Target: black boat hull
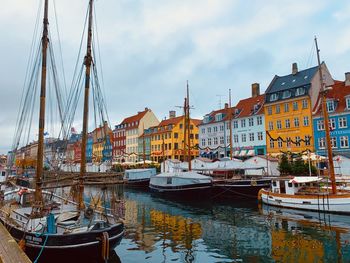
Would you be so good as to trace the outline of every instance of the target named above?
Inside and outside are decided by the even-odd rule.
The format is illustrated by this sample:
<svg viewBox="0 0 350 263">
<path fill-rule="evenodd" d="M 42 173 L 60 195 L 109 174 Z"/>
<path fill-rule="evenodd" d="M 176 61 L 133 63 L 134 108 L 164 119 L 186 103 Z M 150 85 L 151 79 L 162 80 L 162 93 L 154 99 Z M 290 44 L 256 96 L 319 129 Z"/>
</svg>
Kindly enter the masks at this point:
<svg viewBox="0 0 350 263">
<path fill-rule="evenodd" d="M 125 186 L 130 187 L 136 187 L 145 188 L 149 187 L 150 178 L 145 178 L 147 179 L 131 180 L 126 180 L 125 182 Z"/>
<path fill-rule="evenodd" d="M 25 251 L 31 260 L 35 260 L 40 254 L 40 261 L 44 263 L 44 260 L 55 259 L 51 262 L 55 262 L 59 259 L 63 259 L 67 262 L 71 262 L 78 259 L 98 260 L 102 259 L 103 247 L 102 241 L 104 232 L 108 232 L 109 250 L 111 251 L 119 244 L 122 239 L 124 232 L 124 227 L 123 223 L 119 223 L 106 228 L 103 228 L 99 230 L 94 230 L 87 232 L 70 234 L 56 235 L 58 234 L 41 235 L 37 235 L 34 233 L 28 233 L 4 222 L 0 219 L 1 223 L 5 226 L 14 239 L 18 242 L 24 239 L 25 243 Z"/>
<path fill-rule="evenodd" d="M 229 180 L 214 182 L 213 193 L 214 191 L 214 197 L 218 198 L 223 197 L 227 197 L 248 198 L 257 198 L 260 189 L 265 188 L 269 188 L 271 184 L 271 179 L 262 179 L 252 180 L 248 180 Z"/>
<path fill-rule="evenodd" d="M 155 186 L 150 184 L 150 189 L 152 193 L 162 196 L 171 198 L 180 199 L 201 199 L 204 197 L 210 197 L 210 196 L 212 192 L 212 184 L 205 184 L 191 185 L 172 187 L 163 187 Z"/>
</svg>

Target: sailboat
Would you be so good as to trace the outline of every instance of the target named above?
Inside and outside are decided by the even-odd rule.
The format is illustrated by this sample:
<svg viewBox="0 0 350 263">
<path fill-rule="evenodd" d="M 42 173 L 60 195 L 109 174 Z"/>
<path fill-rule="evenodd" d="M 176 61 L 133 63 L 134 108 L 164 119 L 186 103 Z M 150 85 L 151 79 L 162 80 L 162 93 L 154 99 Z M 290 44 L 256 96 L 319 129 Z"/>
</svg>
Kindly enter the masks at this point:
<svg viewBox="0 0 350 263">
<path fill-rule="evenodd" d="M 187 96 L 184 103 L 184 149 L 184 160 L 186 160 L 186 154 L 187 156 L 188 166 L 188 170 L 184 171 L 181 169 L 175 169 L 174 172 L 165 172 L 165 163 L 163 160 L 163 172 L 150 178 L 150 182 L 149 186 L 151 191 L 171 197 L 180 198 L 200 198 L 211 193 L 212 183 L 212 178 L 208 176 L 202 175 L 196 172 L 191 170 L 191 157 L 190 134 L 191 133 L 190 126 L 190 115 L 189 92 L 189 87 L 187 81 Z"/>
<path fill-rule="evenodd" d="M 110 214 L 106 209 L 102 212 L 89 205 L 85 206 L 83 198 L 84 188 L 83 176 L 85 176 L 86 150 L 88 106 L 91 64 L 93 60 L 91 51 L 93 7 L 93 0 L 89 1 L 88 39 L 87 44 L 87 51 L 84 62 L 86 68 L 85 75 L 84 118 L 83 123 L 81 168 L 78 189 L 79 195 L 78 202 L 74 202 L 51 192 L 42 189 L 43 177 L 43 158 L 44 144 L 45 110 L 47 48 L 49 44 L 48 33 L 48 0 L 44 1 L 43 33 L 41 42 L 42 56 L 39 122 L 39 131 L 37 161 L 35 180 L 35 189 L 24 188 L 11 190 L 4 193 L 3 198 L 4 205 L 0 211 L 0 220 L 14 238 L 25 250 L 30 257 L 37 260 L 41 257 L 51 259 L 63 258 L 70 261 L 74 258 L 99 257 L 107 260 L 110 251 L 121 241 L 124 231 L 124 226 L 121 221 Z"/>
<path fill-rule="evenodd" d="M 337 188 L 334 170 L 332 147 L 331 146 L 329 121 L 326 100 L 326 94 L 328 89 L 325 85 L 323 78 L 318 46 L 316 36 L 315 39 L 315 44 L 317 53 L 318 65 L 318 69 L 320 80 L 321 89 L 320 90 L 320 95 L 324 120 L 326 140 L 327 145 L 329 180 L 330 178 L 331 188 L 328 187 L 328 178 L 323 178 L 315 176 L 311 176 L 305 177 L 301 176 L 295 177 L 281 177 L 272 181 L 272 185 L 270 189 L 261 189 L 258 195 L 258 199 L 264 203 L 269 205 L 290 208 L 315 211 L 329 213 L 341 213 L 350 214 L 350 191 L 341 190 Z"/>
</svg>

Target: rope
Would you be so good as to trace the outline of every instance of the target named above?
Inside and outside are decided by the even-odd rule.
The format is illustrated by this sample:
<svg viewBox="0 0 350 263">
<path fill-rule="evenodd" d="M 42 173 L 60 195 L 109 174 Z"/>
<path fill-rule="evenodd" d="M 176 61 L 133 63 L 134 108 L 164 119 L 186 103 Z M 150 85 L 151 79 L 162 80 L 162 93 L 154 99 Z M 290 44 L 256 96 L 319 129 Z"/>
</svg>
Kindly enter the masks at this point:
<svg viewBox="0 0 350 263">
<path fill-rule="evenodd" d="M 37 257 L 33 263 L 37 263 L 40 257 L 41 256 L 44 249 L 46 245 L 48 238 L 49 235 L 47 233 L 46 238 L 42 247 Z"/>
</svg>

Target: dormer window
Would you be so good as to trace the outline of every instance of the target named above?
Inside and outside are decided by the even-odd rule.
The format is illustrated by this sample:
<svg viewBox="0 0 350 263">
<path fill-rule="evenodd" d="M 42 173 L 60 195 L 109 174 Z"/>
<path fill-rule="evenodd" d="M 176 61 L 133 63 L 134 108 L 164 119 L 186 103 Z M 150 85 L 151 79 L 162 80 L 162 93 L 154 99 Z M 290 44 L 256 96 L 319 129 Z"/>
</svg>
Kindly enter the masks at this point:
<svg viewBox="0 0 350 263">
<path fill-rule="evenodd" d="M 346 100 L 346 109 L 349 110 L 350 110 L 350 97 L 347 97 Z"/>
<path fill-rule="evenodd" d="M 219 113 L 215 115 L 215 121 L 221 121 L 223 118 L 223 114 L 221 113 Z"/>
<path fill-rule="evenodd" d="M 204 118 L 203 122 L 205 123 L 209 123 L 210 119 L 210 116 L 206 115 L 208 116 L 204 116 Z"/>
<path fill-rule="evenodd" d="M 270 95 L 270 101 L 276 101 L 278 98 L 278 94 L 276 93 L 274 93 Z"/>
<path fill-rule="evenodd" d="M 335 109 L 334 105 L 334 101 L 332 100 L 327 100 L 326 104 L 327 106 L 327 111 L 329 112 L 333 112 Z"/>
<path fill-rule="evenodd" d="M 298 88 L 296 89 L 295 96 L 300 96 L 305 94 L 305 88 L 303 87 Z"/>
<path fill-rule="evenodd" d="M 253 109 L 254 113 L 258 111 L 260 107 L 260 105 L 259 104 L 255 104 Z"/>
<path fill-rule="evenodd" d="M 285 92 L 284 90 L 282 97 L 284 99 L 292 97 L 291 96 L 291 91 L 287 90 Z"/>
<path fill-rule="evenodd" d="M 239 113 L 239 109 L 235 109 L 235 115 L 238 115 Z"/>
</svg>

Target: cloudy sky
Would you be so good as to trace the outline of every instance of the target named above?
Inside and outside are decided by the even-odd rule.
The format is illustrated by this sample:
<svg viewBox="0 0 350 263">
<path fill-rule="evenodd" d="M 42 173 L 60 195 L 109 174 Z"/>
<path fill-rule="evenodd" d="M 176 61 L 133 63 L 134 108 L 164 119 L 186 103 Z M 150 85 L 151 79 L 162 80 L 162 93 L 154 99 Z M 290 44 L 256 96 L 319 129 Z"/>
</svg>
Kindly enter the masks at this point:
<svg viewBox="0 0 350 263">
<path fill-rule="evenodd" d="M 232 100 L 234 105 L 240 99 L 250 96 L 252 83 L 259 82 L 263 92 L 275 74 L 280 75 L 290 74 L 292 62 L 297 62 L 300 70 L 317 64 L 313 44 L 314 34 L 318 37 L 322 60 L 325 60 L 331 73 L 335 79 L 343 80 L 345 71 L 350 71 L 350 1 L 300 0 L 269 0 L 265 1 L 249 0 L 97 0 L 95 5 L 103 71 L 103 80 L 110 120 L 114 126 L 125 117 L 135 113 L 147 106 L 153 110 L 160 120 L 168 115 L 168 111 L 183 103 L 186 81 L 189 80 L 191 100 L 193 107 L 192 116 L 198 118 L 218 107 L 221 97 L 221 106 L 227 99 L 228 90 L 232 89 Z M 39 0 L 3 0 L 0 12 L 0 68 L 1 72 L 0 85 L 1 89 L 0 106 L 0 153 L 6 152 L 11 146 L 14 130 L 26 69 Z M 62 49 L 63 63 L 68 87 L 71 80 L 78 51 L 88 0 L 60 0 L 55 3 Z M 52 0 L 50 6 L 50 16 L 54 13 Z"/>
</svg>

